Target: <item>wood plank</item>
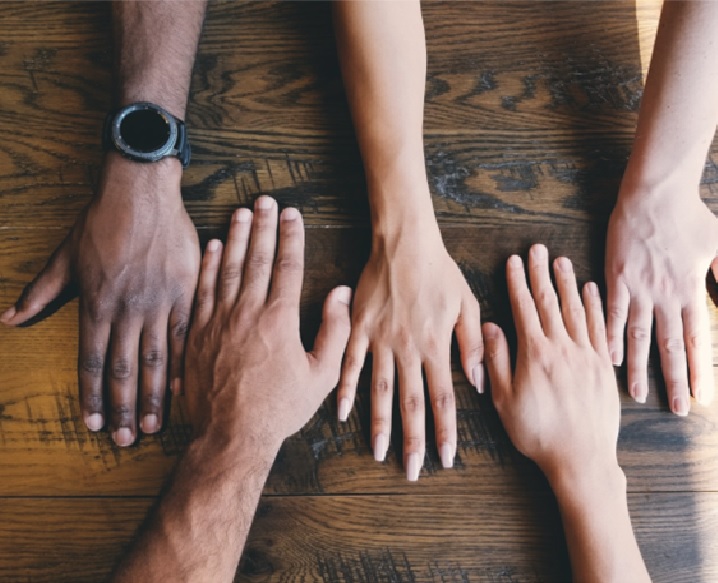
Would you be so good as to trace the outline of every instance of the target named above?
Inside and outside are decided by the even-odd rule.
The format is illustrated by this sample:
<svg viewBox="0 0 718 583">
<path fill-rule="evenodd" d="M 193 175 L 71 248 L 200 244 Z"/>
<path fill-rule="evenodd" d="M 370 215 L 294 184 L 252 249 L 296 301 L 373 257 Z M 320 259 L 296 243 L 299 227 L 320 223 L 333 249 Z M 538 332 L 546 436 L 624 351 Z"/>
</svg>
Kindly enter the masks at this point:
<svg viewBox="0 0 718 583">
<path fill-rule="evenodd" d="M 568 557 L 555 502 L 551 494 L 510 493 L 500 498 L 472 493 L 458 498 L 448 495 L 263 497 L 235 581 L 268 583 L 292 581 L 344 583 L 412 582 L 417 583 L 491 582 L 556 583 L 569 580 Z M 6 583 L 91 582 L 102 581 L 131 539 L 154 499 L 150 498 L 126 499 L 109 498 L 55 499 L 2 498 L 0 506 L 0 579 Z M 631 495 L 629 501 L 635 532 L 654 583 L 691 583 L 718 579 L 718 560 L 714 552 L 718 522 L 718 493 L 696 494 L 687 493 Z"/>
</svg>

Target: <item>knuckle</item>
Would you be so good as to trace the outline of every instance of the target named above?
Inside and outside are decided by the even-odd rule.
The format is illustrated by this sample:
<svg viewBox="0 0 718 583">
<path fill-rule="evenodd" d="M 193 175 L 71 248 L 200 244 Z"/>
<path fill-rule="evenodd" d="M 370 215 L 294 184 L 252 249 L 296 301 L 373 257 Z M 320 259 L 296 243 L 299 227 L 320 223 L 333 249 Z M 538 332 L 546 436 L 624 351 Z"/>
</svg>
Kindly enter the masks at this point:
<svg viewBox="0 0 718 583">
<path fill-rule="evenodd" d="M 189 319 L 185 314 L 178 316 L 172 327 L 171 332 L 173 337 L 179 340 L 183 340 L 186 336 L 188 331 L 189 325 Z"/>
<path fill-rule="evenodd" d="M 298 260 L 294 258 L 290 257 L 283 257 L 278 260 L 277 265 L 277 269 L 282 271 L 289 272 L 303 272 L 303 264 Z"/>
<path fill-rule="evenodd" d="M 222 271 L 221 279 L 224 285 L 232 284 L 241 278 L 242 272 L 242 264 L 237 262 L 238 263 L 234 263 L 226 265 Z"/>
<path fill-rule="evenodd" d="M 688 345 L 693 349 L 700 349 L 704 347 L 705 343 L 701 335 L 691 335 L 688 339 Z"/>
<path fill-rule="evenodd" d="M 402 400 L 402 409 L 404 413 L 409 414 L 413 414 L 419 412 L 423 409 L 423 398 L 421 394 L 411 392 L 413 393 L 407 393 Z"/>
<path fill-rule="evenodd" d="M 649 335 L 648 329 L 642 326 L 636 326 L 634 325 L 629 327 L 628 331 L 629 337 L 635 340 L 644 340 L 648 339 Z"/>
<path fill-rule="evenodd" d="M 111 405 L 111 412 L 113 420 L 116 424 L 121 426 L 127 424 L 133 420 L 134 412 L 134 408 L 126 403 L 119 403 Z"/>
<path fill-rule="evenodd" d="M 255 268 L 265 269 L 272 265 L 273 257 L 269 253 L 263 252 L 255 252 L 250 256 L 249 261 L 250 265 Z"/>
<path fill-rule="evenodd" d="M 665 339 L 662 346 L 666 354 L 676 355 L 681 353 L 684 351 L 684 347 L 683 340 L 677 337 Z"/>
<path fill-rule="evenodd" d="M 445 389 L 440 389 L 432 398 L 432 405 L 435 412 L 444 412 L 453 410 L 455 406 L 455 398 L 453 390 Z"/>
<path fill-rule="evenodd" d="M 103 408 L 103 401 L 101 392 L 97 391 L 87 391 L 83 396 L 83 401 L 85 410 L 91 412 L 102 412 Z"/>
<path fill-rule="evenodd" d="M 147 412 L 160 411 L 163 406 L 163 398 L 161 392 L 157 390 L 154 390 L 144 395 L 142 402 L 144 411 Z"/>
<path fill-rule="evenodd" d="M 379 378 L 373 385 L 373 389 L 374 395 L 379 397 L 386 396 L 391 394 L 391 385 L 387 378 Z"/>
<path fill-rule="evenodd" d="M 607 306 L 607 313 L 609 317 L 617 320 L 621 320 L 625 318 L 627 314 L 626 308 L 616 304 Z"/>
<path fill-rule="evenodd" d="M 423 447 L 423 438 L 417 436 L 413 436 L 409 435 L 404 437 L 404 448 L 405 452 L 414 453 L 420 452 Z"/>
<path fill-rule="evenodd" d="M 406 328 L 402 327 L 397 331 L 396 336 L 396 342 L 398 351 L 405 354 L 413 351 L 415 347 L 411 331 Z"/>
<path fill-rule="evenodd" d="M 165 364 L 165 357 L 164 353 L 160 350 L 156 349 L 152 349 L 147 351 L 143 353 L 142 358 L 142 363 L 145 368 L 149 368 L 153 369 L 160 368 Z"/>
<path fill-rule="evenodd" d="M 126 380 L 130 378 L 132 374 L 132 367 L 130 361 L 125 357 L 122 357 L 113 359 L 110 371 L 111 378 L 115 380 Z"/>
<path fill-rule="evenodd" d="M 81 372 L 93 377 L 101 377 L 103 372 L 104 360 L 102 356 L 98 354 L 85 354 L 80 357 L 79 366 Z"/>
</svg>

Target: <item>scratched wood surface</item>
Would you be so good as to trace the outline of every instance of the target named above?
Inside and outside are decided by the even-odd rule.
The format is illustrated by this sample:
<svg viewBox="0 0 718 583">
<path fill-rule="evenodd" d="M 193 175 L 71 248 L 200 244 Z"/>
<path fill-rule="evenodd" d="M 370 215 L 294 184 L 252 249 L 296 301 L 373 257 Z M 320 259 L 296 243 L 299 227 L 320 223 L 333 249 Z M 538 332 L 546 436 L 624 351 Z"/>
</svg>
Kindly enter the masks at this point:
<svg viewBox="0 0 718 583">
<path fill-rule="evenodd" d="M 574 260 L 580 280 L 601 279 L 604 230 L 631 143 L 646 65 L 659 13 L 655 1 L 637 3 L 451 2 L 423 4 L 429 47 L 425 132 L 427 168 L 445 240 L 480 301 L 484 318 L 510 325 L 502 270 L 506 257 L 539 241 Z M 368 375 L 362 379 L 357 404 L 347 424 L 339 424 L 331 397 L 304 431 L 287 441 L 274 465 L 237 581 L 420 582 L 552 582 L 567 580 L 567 558 L 555 504 L 539 471 L 512 448 L 488 400 L 469 388 L 455 361 L 459 438 L 456 468 L 441 471 L 435 446 L 430 444 L 420 482 L 408 485 L 403 476 L 398 429 L 386 463 L 375 464 L 368 447 Z M 307 274 L 302 306 L 305 339 L 311 344 L 324 294 L 339 282 L 355 283 L 368 253 L 370 234 L 362 171 L 335 58 L 328 3 L 214 2 L 210 6 L 194 74 L 188 116 L 194 159 L 182 182 L 186 203 L 203 239 L 223 234 L 232 209 L 265 192 L 302 209 L 307 223 Z M 186 445 L 189 433 L 180 403 L 173 403 L 170 421 L 162 433 L 121 451 L 103 434 L 89 434 L 80 420 L 76 383 L 77 313 L 75 301 L 32 329 L 0 330 L 0 581 L 99 581 L 109 572 Z M 3 3 L 0 25 L 0 305 L 7 306 L 42 265 L 94 191 L 100 167 L 99 126 L 111 100 L 109 6 L 104 3 L 15 3 Z M 620 370 L 623 410 L 619 457 L 629 479 L 630 505 L 641 545 L 655 581 L 712 582 L 718 580 L 715 546 L 718 511 L 718 412 L 696 406 L 687 420 L 670 416 L 653 366 L 649 402 L 641 407 L 628 399 Z M 718 147 L 707 160 L 702 192 L 710 207 L 718 211 Z"/>
</svg>

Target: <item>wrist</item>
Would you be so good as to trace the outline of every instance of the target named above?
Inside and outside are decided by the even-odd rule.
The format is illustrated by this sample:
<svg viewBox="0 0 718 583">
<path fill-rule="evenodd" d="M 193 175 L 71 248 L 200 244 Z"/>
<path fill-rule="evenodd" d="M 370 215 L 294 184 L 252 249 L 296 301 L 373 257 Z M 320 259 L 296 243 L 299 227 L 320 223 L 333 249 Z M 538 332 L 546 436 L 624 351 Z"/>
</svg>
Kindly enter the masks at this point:
<svg viewBox="0 0 718 583">
<path fill-rule="evenodd" d="M 268 475 L 281 444 L 281 440 L 270 439 L 241 430 L 232 432 L 233 427 L 220 431 L 210 427 L 190 443 L 186 454 L 187 462 L 195 470 L 228 477 L 230 481 L 235 476 L 246 474 L 246 470 L 251 467 L 256 474 Z"/>
<path fill-rule="evenodd" d="M 180 184 L 182 176 L 182 167 L 180 161 L 175 158 L 167 158 L 151 163 L 144 163 L 131 160 L 124 157 L 118 152 L 106 152 L 100 186 L 97 192 L 96 198 L 104 198 L 117 196 L 130 203 L 139 198 L 144 200 L 151 199 L 161 200 L 164 204 L 169 201 L 181 202 Z"/>
<path fill-rule="evenodd" d="M 626 476 L 616 460 L 603 463 L 588 462 L 579 468 L 574 468 L 565 466 L 558 468 L 553 472 L 545 472 L 548 480 L 561 507 L 600 508 L 605 502 L 626 500 L 627 492 Z"/>
<path fill-rule="evenodd" d="M 702 174 L 702 164 L 698 170 L 686 166 L 674 165 L 669 167 L 653 168 L 645 161 L 645 157 L 639 152 L 634 152 L 631 156 L 621 182 L 618 198 L 619 202 L 641 204 L 681 205 L 685 203 L 685 196 L 676 196 L 676 193 L 698 193 Z"/>
</svg>

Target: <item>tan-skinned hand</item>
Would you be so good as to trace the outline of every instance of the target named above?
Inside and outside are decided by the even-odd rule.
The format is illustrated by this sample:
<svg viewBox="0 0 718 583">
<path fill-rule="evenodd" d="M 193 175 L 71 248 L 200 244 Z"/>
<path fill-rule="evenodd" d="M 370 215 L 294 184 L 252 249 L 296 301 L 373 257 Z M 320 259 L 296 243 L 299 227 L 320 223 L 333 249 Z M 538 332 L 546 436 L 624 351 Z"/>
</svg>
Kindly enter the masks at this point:
<svg viewBox="0 0 718 583">
<path fill-rule="evenodd" d="M 219 240 L 210 241 L 203 259 L 196 299 L 194 316 L 188 339 L 185 374 L 187 399 L 196 437 L 209 431 L 220 440 L 247 439 L 278 448 L 284 439 L 297 431 L 309 420 L 338 381 L 342 358 L 350 331 L 349 305 L 352 291 L 343 285 L 330 292 L 324 305 L 323 320 L 312 352 L 306 353 L 300 338 L 299 304 L 304 270 L 304 228 L 301 216 L 295 208 L 284 209 L 279 222 L 279 236 L 277 241 L 277 203 L 271 198 L 263 196 L 256 200 L 254 214 L 248 208 L 235 211 L 224 251 Z"/>
<path fill-rule="evenodd" d="M 555 292 L 549 274 L 548 250 L 542 245 L 534 245 L 529 254 L 530 292 L 527 285 L 522 260 L 516 255 L 507 261 L 507 280 L 518 340 L 518 347 L 515 371 L 512 375 L 510 354 L 506 338 L 501 329 L 493 323 L 484 324 L 485 355 L 494 403 L 510 438 L 520 451 L 536 462 L 552 483 L 559 479 L 559 474 L 578 476 L 585 468 L 595 467 L 611 469 L 617 467 L 616 450 L 619 427 L 620 409 L 617 386 L 609 354 L 600 297 L 596 283 L 590 282 L 583 288 L 583 304 L 579 295 L 571 262 L 565 258 L 555 259 L 554 270 L 559 296 Z"/>
</svg>

